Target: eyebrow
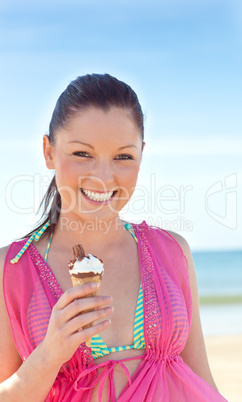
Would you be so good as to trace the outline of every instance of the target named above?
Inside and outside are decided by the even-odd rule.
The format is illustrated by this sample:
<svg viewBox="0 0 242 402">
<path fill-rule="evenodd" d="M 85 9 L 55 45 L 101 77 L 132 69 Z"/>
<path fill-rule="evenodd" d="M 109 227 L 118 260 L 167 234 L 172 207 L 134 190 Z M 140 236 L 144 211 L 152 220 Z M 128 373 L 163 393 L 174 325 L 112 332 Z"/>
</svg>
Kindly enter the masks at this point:
<svg viewBox="0 0 242 402">
<path fill-rule="evenodd" d="M 93 146 L 89 144 L 78 140 L 76 140 L 68 142 L 68 144 L 74 143 L 78 143 L 83 145 L 88 146 L 93 149 L 95 148 Z"/>
<path fill-rule="evenodd" d="M 91 145 L 87 143 L 83 142 L 79 140 L 76 140 L 68 142 L 69 144 L 74 143 L 78 143 L 89 147 L 93 149 L 95 148 Z M 138 147 L 132 144 L 124 146 L 123 146 L 117 149 L 119 150 L 131 147 L 137 148 Z"/>
<path fill-rule="evenodd" d="M 118 148 L 118 150 L 120 150 L 126 148 L 132 147 L 136 148 L 138 147 L 132 144 Z"/>
</svg>

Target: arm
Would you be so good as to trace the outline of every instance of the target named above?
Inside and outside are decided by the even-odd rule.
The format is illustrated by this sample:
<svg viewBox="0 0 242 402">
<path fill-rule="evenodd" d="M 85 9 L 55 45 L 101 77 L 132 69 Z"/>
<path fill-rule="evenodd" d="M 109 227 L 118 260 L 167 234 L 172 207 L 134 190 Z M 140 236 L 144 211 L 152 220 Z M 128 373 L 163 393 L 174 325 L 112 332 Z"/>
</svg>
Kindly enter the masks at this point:
<svg viewBox="0 0 242 402">
<path fill-rule="evenodd" d="M 13 339 L 10 324 L 5 305 L 4 300 L 3 294 L 2 277 L 3 271 L 1 268 L 0 279 L 0 321 L 1 325 L 0 326 L 0 340 L 1 338 L 0 347 L 0 353 L 2 365 L 1 363 L 0 368 L 0 383 L 12 375 L 22 364 L 22 360 L 17 351 Z M 1 267 L 3 266 L 3 262 L 7 253 L 8 247 L 6 247 L 2 249 L 1 248 L 0 253 Z"/>
<path fill-rule="evenodd" d="M 217 389 L 215 384 L 210 370 L 206 352 L 204 340 L 201 325 L 199 309 L 199 299 L 197 281 L 192 255 L 188 244 L 185 239 L 181 236 L 175 233 L 172 232 L 170 233 L 178 243 L 182 249 L 185 256 L 187 258 L 189 271 L 189 277 L 191 292 L 193 308 L 192 320 L 190 332 L 184 349 L 180 354 L 186 364 L 199 376 L 216 389 Z"/>
<path fill-rule="evenodd" d="M 0 366 L 0 398 L 1 402 L 13 402 L 17 401 L 22 402 L 43 402 L 47 396 L 53 384 L 61 366 L 70 359 L 79 345 L 100 331 L 102 331 L 111 323 L 108 321 L 103 321 L 87 329 L 80 331 L 80 328 L 89 323 L 105 317 L 111 313 L 110 309 L 106 308 L 102 308 L 85 314 L 79 314 L 84 310 L 101 307 L 111 302 L 110 298 L 100 297 L 102 296 L 81 299 L 82 297 L 94 291 L 90 284 L 73 288 L 64 293 L 54 307 L 51 315 L 47 333 L 44 339 L 23 363 L 16 349 L 12 336 L 10 324 L 3 297 L 3 287 L 2 283 L 3 275 L 3 264 L 7 250 L 3 248 L 0 252 L 0 318 L 1 322 L 0 329 L 0 361 L 2 362 Z"/>
</svg>

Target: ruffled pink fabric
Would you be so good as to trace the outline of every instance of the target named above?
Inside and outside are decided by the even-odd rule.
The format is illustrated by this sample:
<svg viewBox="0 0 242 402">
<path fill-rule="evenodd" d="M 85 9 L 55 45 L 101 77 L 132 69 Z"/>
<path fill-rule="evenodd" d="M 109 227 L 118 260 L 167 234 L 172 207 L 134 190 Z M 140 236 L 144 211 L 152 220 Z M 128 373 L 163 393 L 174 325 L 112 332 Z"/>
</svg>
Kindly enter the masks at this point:
<svg viewBox="0 0 242 402">
<path fill-rule="evenodd" d="M 187 261 L 179 245 L 167 232 L 157 228 L 151 228 L 145 222 L 134 226 L 138 242 L 141 276 L 144 295 L 144 331 L 146 347 L 145 355 L 129 359 L 115 360 L 108 360 L 101 364 L 95 365 L 90 349 L 86 347 L 85 343 L 80 346 L 69 361 L 61 369 L 45 401 L 49 402 L 90 401 L 94 387 L 98 387 L 98 400 L 101 402 L 104 384 L 108 378 L 108 401 L 115 401 L 115 385 L 113 379 L 113 373 L 116 366 L 121 366 L 127 377 L 127 383 L 116 401 L 123 402 L 154 402 L 158 401 L 167 402 L 206 402 L 210 401 L 217 402 L 226 401 L 217 391 L 194 373 L 183 361 L 179 355 L 184 347 L 188 336 L 191 323 L 192 307 L 189 283 Z M 62 291 L 50 269 L 33 245 L 28 248 L 17 264 L 13 265 L 9 262 L 19 252 L 25 241 L 12 243 L 6 258 L 4 272 L 4 292 L 6 305 L 16 346 L 21 357 L 24 361 L 33 350 L 44 338 L 47 328 L 52 308 L 61 295 Z M 125 360 L 142 359 L 136 372 L 131 378 L 125 364 Z"/>
</svg>

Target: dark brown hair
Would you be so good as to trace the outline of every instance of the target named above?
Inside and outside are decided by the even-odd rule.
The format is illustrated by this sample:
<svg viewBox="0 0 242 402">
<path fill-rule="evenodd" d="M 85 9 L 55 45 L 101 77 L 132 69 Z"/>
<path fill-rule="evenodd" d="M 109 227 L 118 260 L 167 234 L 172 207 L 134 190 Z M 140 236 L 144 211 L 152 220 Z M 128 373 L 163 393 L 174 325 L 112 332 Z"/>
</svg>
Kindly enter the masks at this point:
<svg viewBox="0 0 242 402">
<path fill-rule="evenodd" d="M 55 141 L 56 132 L 60 129 L 65 127 L 69 121 L 77 112 L 82 111 L 90 107 L 96 107 L 101 109 L 107 111 L 113 106 L 128 110 L 133 118 L 139 129 L 143 141 L 144 135 L 144 119 L 142 109 L 137 96 L 130 86 L 123 82 L 108 74 L 89 74 L 84 76 L 80 76 L 70 83 L 58 99 L 54 110 L 52 116 L 49 127 L 49 140 L 53 145 Z M 43 212 L 36 228 L 27 235 L 28 237 L 50 220 L 51 225 L 46 232 L 53 231 L 58 220 L 61 208 L 61 198 L 56 185 L 56 181 L 54 176 L 41 202 L 38 212 L 43 208 Z"/>
</svg>

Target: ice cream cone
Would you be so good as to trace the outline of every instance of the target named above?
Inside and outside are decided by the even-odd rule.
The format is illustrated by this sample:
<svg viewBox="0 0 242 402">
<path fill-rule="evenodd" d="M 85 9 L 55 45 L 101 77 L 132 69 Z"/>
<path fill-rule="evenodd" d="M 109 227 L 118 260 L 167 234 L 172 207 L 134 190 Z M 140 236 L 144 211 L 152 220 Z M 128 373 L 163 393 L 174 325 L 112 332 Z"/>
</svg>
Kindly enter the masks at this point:
<svg viewBox="0 0 242 402">
<path fill-rule="evenodd" d="M 73 247 L 74 259 L 70 261 L 69 266 L 68 264 L 69 269 L 69 273 L 70 273 L 73 286 L 83 285 L 90 282 L 96 282 L 100 284 L 101 282 L 104 270 L 102 261 L 96 257 L 90 254 L 86 256 L 83 248 L 80 244 Z M 99 295 L 99 287 L 96 291 L 83 297 L 91 297 Z M 86 346 L 90 347 L 91 339 L 86 340 Z M 91 323 L 84 326 L 83 329 L 90 327 L 94 324 Z M 90 309 L 82 312 L 82 314 L 94 310 Z"/>
</svg>

